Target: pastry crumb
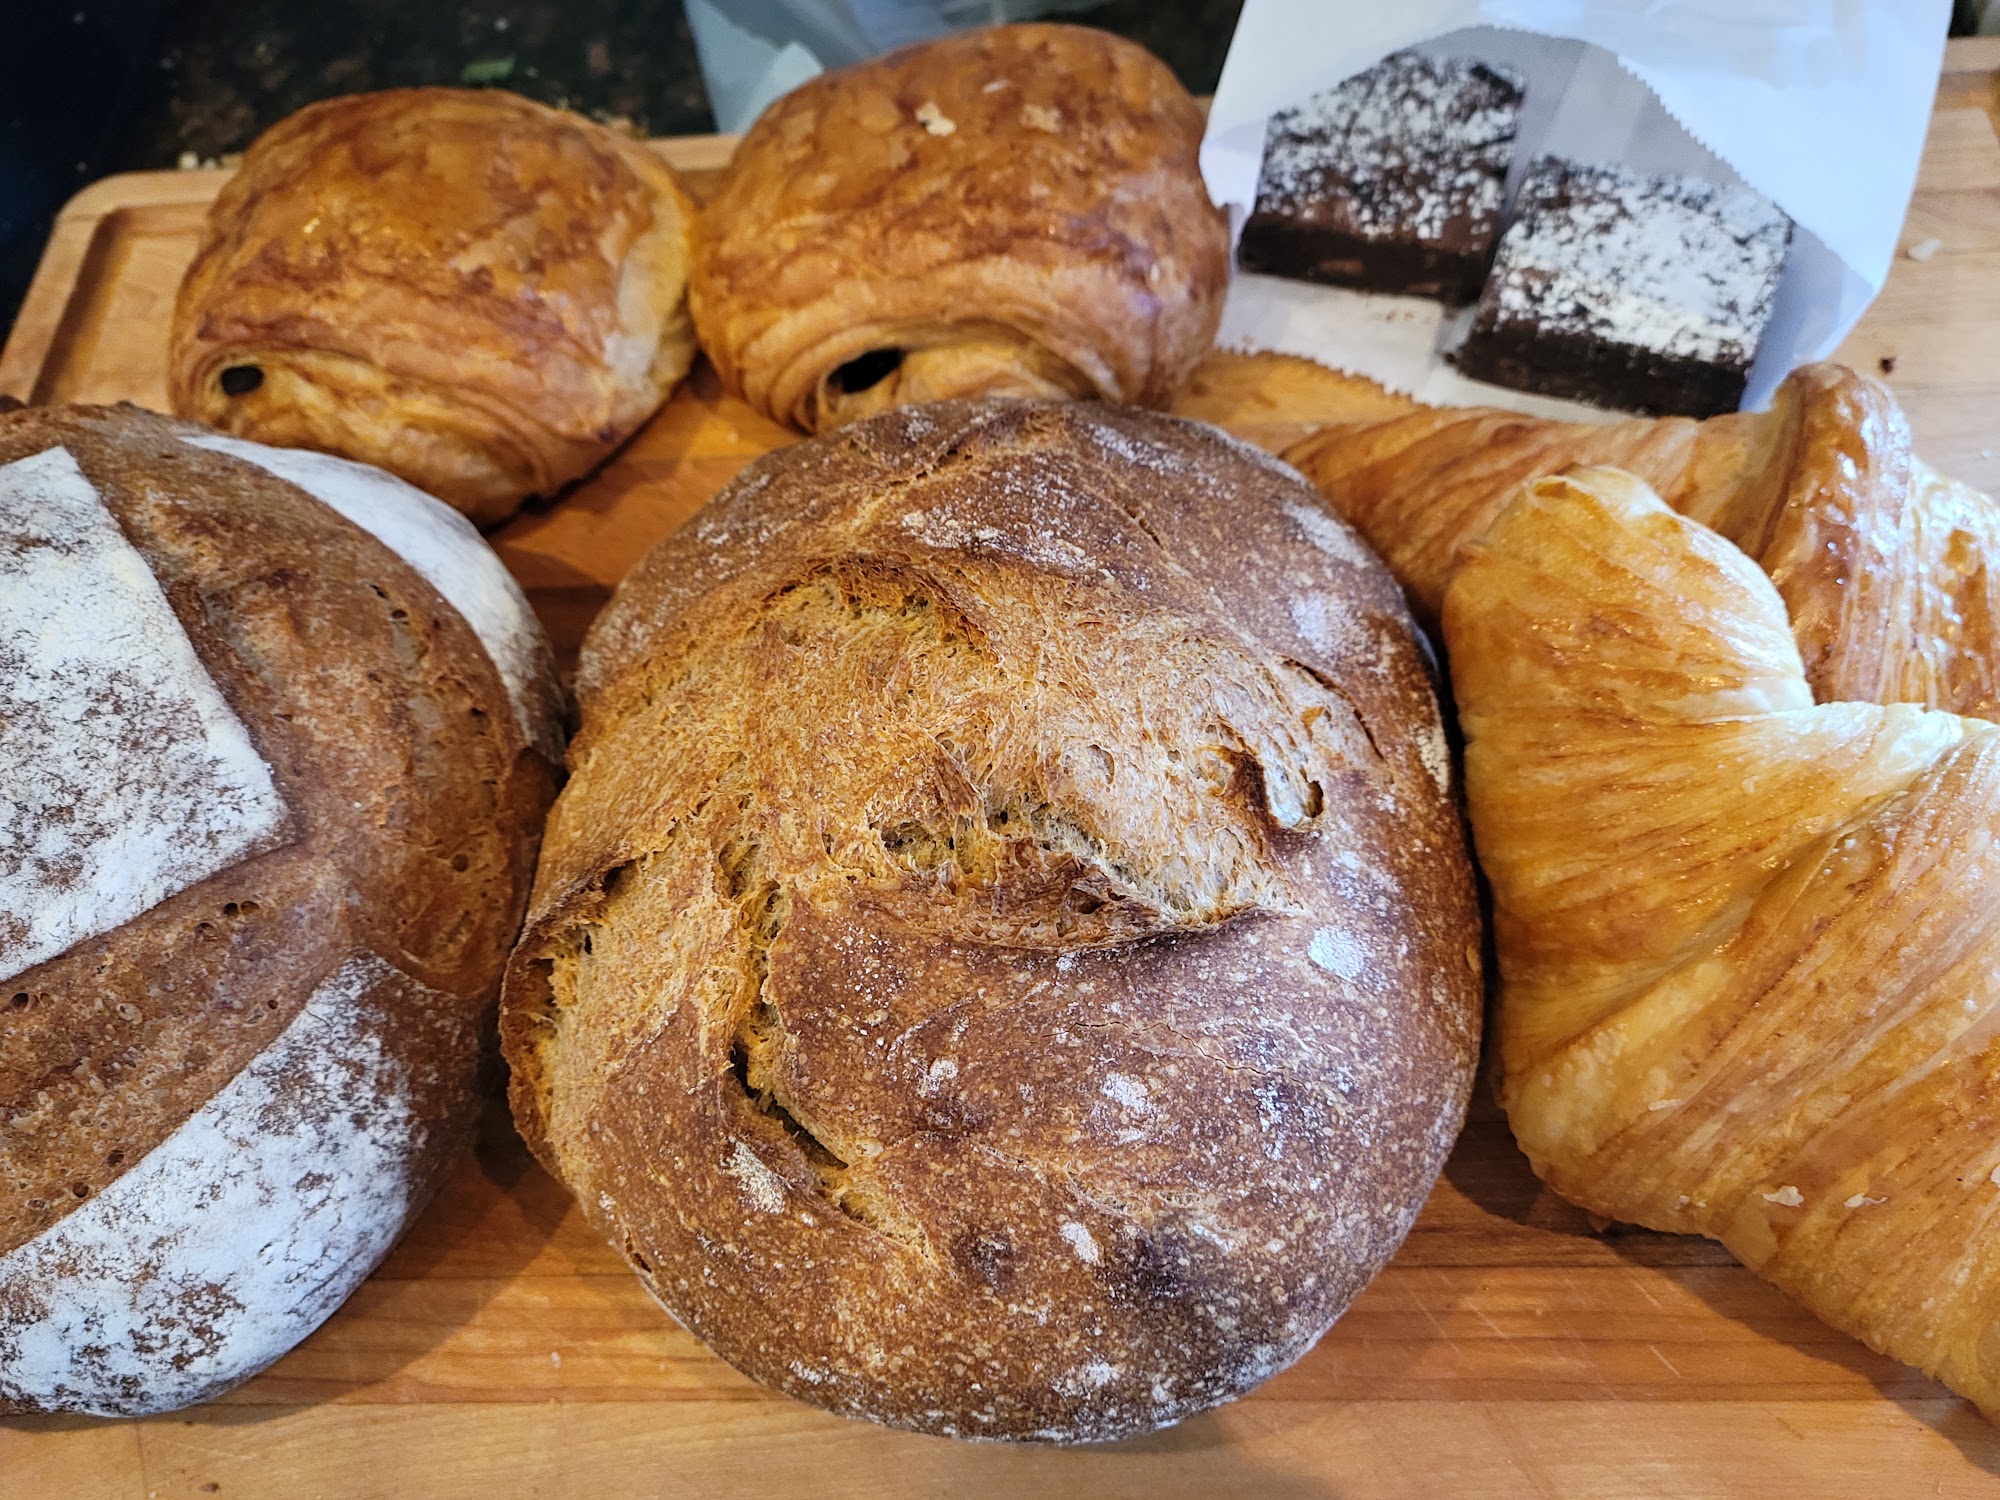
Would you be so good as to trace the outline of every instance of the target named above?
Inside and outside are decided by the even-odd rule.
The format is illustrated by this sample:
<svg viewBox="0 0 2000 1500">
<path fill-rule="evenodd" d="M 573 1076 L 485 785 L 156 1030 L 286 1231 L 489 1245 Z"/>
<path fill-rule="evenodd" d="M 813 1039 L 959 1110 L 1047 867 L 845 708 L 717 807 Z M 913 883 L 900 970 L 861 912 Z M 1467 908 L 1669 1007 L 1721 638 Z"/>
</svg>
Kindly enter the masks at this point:
<svg viewBox="0 0 2000 1500">
<path fill-rule="evenodd" d="M 1936 237 L 1929 237 L 1909 247 L 1906 252 L 1909 259 L 1920 262 L 1928 262 L 1942 249 L 1942 241 Z"/>
<path fill-rule="evenodd" d="M 927 132 L 934 136 L 943 137 L 951 135 L 957 130 L 955 122 L 944 115 L 936 102 L 926 102 L 915 110 L 915 118 Z"/>
<path fill-rule="evenodd" d="M 1785 1185 L 1773 1192 L 1768 1192 L 1761 1195 L 1765 1201 L 1781 1206 L 1790 1207 L 1801 1207 L 1804 1201 L 1802 1193 L 1796 1186 Z"/>
<path fill-rule="evenodd" d="M 1020 111 L 1020 122 L 1028 128 L 1053 134 L 1061 133 L 1062 117 L 1058 108 L 1039 104 L 1025 104 Z"/>
</svg>

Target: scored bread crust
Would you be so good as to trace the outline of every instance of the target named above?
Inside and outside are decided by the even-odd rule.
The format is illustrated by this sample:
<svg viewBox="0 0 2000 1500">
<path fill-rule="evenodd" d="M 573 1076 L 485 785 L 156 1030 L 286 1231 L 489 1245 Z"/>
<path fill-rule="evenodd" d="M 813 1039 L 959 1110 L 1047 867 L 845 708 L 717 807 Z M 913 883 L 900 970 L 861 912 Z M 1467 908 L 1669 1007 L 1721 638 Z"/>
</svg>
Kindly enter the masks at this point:
<svg viewBox="0 0 2000 1500">
<path fill-rule="evenodd" d="M 760 459 L 628 577 L 586 642 L 579 675 L 583 719 L 501 1008 L 516 1118 L 532 1147 L 671 1312 L 737 1367 L 808 1402 L 904 1427 L 974 1437 L 1083 1441 L 1158 1427 L 1245 1390 L 1302 1354 L 1402 1241 L 1461 1123 L 1477 1051 L 1479 924 L 1433 684 L 1407 611 L 1389 575 L 1292 471 L 1213 429 L 1127 409 L 968 401 L 902 409 Z"/>
<path fill-rule="evenodd" d="M 153 1411 L 204 1398 L 269 1364 L 334 1309 L 420 1208 L 470 1133 L 481 1036 L 523 908 L 554 772 L 479 635 L 409 560 L 301 490 L 244 461 L 193 445 L 202 429 L 128 408 L 30 408 L 0 417 L 0 465 L 62 447 L 153 575 L 201 664 L 269 767 L 285 816 L 269 844 L 0 985 L 0 1410 Z M 125 765 L 143 775 L 145 748 L 133 743 Z"/>
<path fill-rule="evenodd" d="M 699 222 L 688 300 L 703 348 L 729 388 L 765 414 L 805 431 L 822 431 L 898 404 L 970 396 L 1088 397 L 1165 407 L 1211 346 L 1230 274 L 1226 218 L 1209 200 L 1197 162 L 1203 115 L 1168 68 L 1139 45 L 1088 27 L 1030 24 L 989 28 L 923 43 L 812 79 L 774 103 L 748 131 Z M 847 391 L 835 372 L 869 354 L 901 363 L 866 388 Z"/>
</svg>

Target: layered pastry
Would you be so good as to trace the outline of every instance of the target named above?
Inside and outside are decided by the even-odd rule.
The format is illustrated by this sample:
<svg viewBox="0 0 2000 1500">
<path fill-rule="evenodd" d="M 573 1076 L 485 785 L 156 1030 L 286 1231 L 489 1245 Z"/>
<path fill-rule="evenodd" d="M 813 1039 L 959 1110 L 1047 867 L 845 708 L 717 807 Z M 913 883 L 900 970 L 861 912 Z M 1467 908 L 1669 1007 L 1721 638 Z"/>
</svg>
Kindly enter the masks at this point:
<svg viewBox="0 0 2000 1500">
<path fill-rule="evenodd" d="M 1989 719 L 1921 706 L 1873 669 L 1881 638 L 1911 639 L 1940 666 L 1964 658 L 1990 676 L 1993 638 L 1914 621 L 1868 571 L 1824 577 L 1845 618 L 1787 610 L 1775 578 L 1716 532 L 1668 508 L 1634 475 L 1602 467 L 1535 481 L 1505 508 L 1446 591 L 1443 621 L 1466 744 L 1468 801 L 1480 862 L 1491 884 L 1502 985 L 1497 1010 L 1500 1100 L 1535 1171 L 1568 1199 L 1600 1215 L 1663 1230 L 1706 1234 L 1834 1325 L 2000 1412 L 2000 802 L 2000 732 Z M 1850 697 L 1842 686 L 1875 680 L 1886 693 Z"/>
<path fill-rule="evenodd" d="M 1647 414 L 1711 415 L 1736 409 L 1774 301 L 1791 233 L 1790 219 L 1766 199 L 1744 187 L 1544 157 L 1527 172 L 1468 335 L 1453 356 L 1462 373 L 1494 384 Z"/>
<path fill-rule="evenodd" d="M 746 135 L 702 221 L 690 299 L 702 346 L 729 388 L 769 416 L 803 430 L 820 431 L 898 404 L 971 395 L 1103 399 L 1154 406 L 1167 405 L 1214 339 L 1228 275 L 1227 231 L 1197 169 L 1202 114 L 1168 69 L 1144 49 L 1106 33 L 1066 25 L 1017 25 L 955 35 L 818 77 L 773 104 Z"/>
<path fill-rule="evenodd" d="M 211 208 L 200 248 L 179 291 L 172 327 L 169 378 L 174 410 L 241 437 L 342 455 L 384 467 L 486 525 L 586 474 L 651 415 L 689 368 L 696 348 L 685 301 L 694 208 L 669 167 L 643 145 L 577 116 L 498 91 L 414 89 L 336 98 L 301 110 L 258 138 Z"/>
<path fill-rule="evenodd" d="M 1999 1216 L 2000 904 L 1993 897 L 2000 836 L 2000 505 L 1918 460 L 1903 415 L 1884 386 L 1827 363 L 1794 372 L 1769 412 L 1584 426 L 1493 411 L 1425 412 L 1328 429 L 1289 454 L 1382 553 L 1422 610 L 1439 609 L 1465 741 L 1468 803 L 1480 863 L 1491 885 L 1499 968 L 1499 1088 L 1516 1136 L 1538 1172 L 1565 1197 L 1604 1217 L 1711 1236 L 1835 1325 L 2000 1410 L 2000 1261 L 1992 1228 Z"/>
<path fill-rule="evenodd" d="M 1292 109 L 1272 116 L 1255 206 L 1243 230 L 1238 261 L 1245 270 L 1376 291 L 1432 296 L 1450 302 L 1470 301 L 1480 290 L 1500 226 L 1505 183 L 1524 94 L 1520 80 L 1500 68 L 1403 52 Z"/>
</svg>

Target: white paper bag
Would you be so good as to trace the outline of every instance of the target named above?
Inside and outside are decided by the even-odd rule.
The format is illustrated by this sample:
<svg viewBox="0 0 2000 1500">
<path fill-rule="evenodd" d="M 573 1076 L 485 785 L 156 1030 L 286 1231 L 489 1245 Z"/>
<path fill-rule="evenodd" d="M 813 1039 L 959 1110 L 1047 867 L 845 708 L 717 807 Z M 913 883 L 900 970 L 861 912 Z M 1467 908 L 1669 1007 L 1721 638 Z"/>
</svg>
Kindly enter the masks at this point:
<svg viewBox="0 0 2000 1500">
<path fill-rule="evenodd" d="M 1200 157 L 1210 192 L 1239 230 L 1255 199 L 1267 119 L 1404 48 L 1501 64 L 1526 79 L 1527 93 L 1507 189 L 1510 198 L 1529 162 L 1543 153 L 1746 184 L 1783 208 L 1796 227 L 1771 319 L 1750 377 L 1745 404 L 1757 408 L 1795 365 L 1829 354 L 1853 326 L 1886 279 L 1917 171 L 1947 31 L 1950 0 L 1285 0 L 1246 0 L 1216 92 Z M 1243 274 L 1232 285 L 1220 342 L 1302 354 L 1438 404 L 1490 404 L 1603 418 L 1606 414 L 1466 380 L 1437 358 L 1466 321 L 1431 303 Z"/>
</svg>

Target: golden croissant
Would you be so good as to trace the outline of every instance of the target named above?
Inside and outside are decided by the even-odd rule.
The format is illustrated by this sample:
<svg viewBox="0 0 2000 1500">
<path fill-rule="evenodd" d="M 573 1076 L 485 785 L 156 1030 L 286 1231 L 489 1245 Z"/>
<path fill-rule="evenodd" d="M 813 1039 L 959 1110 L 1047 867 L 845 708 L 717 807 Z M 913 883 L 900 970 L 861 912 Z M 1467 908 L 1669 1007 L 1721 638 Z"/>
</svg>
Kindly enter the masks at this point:
<svg viewBox="0 0 2000 1500">
<path fill-rule="evenodd" d="M 1424 620 L 1433 621 L 1460 557 L 1526 481 L 1577 466 L 1612 464 L 1644 479 L 1672 508 L 1715 530 L 1753 558 L 1773 580 L 1794 624 L 1810 687 L 1820 701 L 1912 702 L 2000 721 L 2000 584 L 1984 561 L 2000 554 L 2000 514 L 1986 497 L 1935 472 L 1912 454 L 1907 421 L 1888 389 L 1837 364 L 1815 364 L 1799 369 L 1781 386 L 1771 411 L 1707 419 L 1635 419 L 1604 426 L 1555 422 L 1489 409 L 1425 409 L 1383 421 L 1327 427 L 1285 453 L 1387 560 Z"/>
<path fill-rule="evenodd" d="M 1500 515 L 1446 590 L 1442 619 L 1466 743 L 1468 799 L 1479 857 L 1491 882 L 1502 987 L 1497 1026 L 1502 1104 L 1537 1172 L 1566 1197 L 1596 1213 L 1664 1230 L 1706 1233 L 1835 1325 L 1995 1410 L 2000 1403 L 2000 1077 L 2000 738 L 1987 721 L 1900 703 L 1816 701 L 1777 586 L 1724 537 L 1673 512 L 1638 478 L 1603 467 L 1533 482 Z"/>
</svg>

